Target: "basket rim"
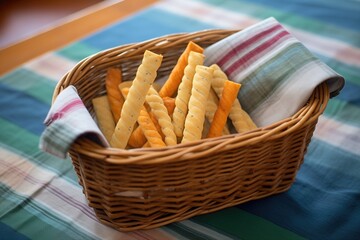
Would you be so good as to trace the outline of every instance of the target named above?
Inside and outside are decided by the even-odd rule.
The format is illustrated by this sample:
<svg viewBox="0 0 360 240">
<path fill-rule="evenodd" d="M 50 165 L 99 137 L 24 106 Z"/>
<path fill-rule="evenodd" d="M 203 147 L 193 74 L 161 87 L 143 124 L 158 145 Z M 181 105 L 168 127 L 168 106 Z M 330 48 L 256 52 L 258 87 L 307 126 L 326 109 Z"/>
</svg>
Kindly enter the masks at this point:
<svg viewBox="0 0 360 240">
<path fill-rule="evenodd" d="M 70 152 L 88 155 L 96 159 L 115 164 L 160 164 L 169 161 L 169 155 L 172 156 L 173 161 L 188 159 L 193 159 L 195 155 L 199 157 L 203 156 L 205 149 L 207 154 L 216 152 L 223 151 L 230 148 L 235 144 L 239 147 L 255 144 L 262 141 L 271 140 L 287 136 L 299 128 L 317 121 L 319 116 L 323 113 L 330 97 L 329 90 L 325 82 L 315 88 L 305 106 L 289 117 L 273 124 L 244 133 L 238 133 L 212 138 L 202 139 L 197 141 L 158 148 L 119 149 L 119 148 L 104 147 L 97 143 L 84 137 L 79 138 L 70 146 Z M 196 38 L 206 37 L 212 34 L 229 35 L 241 30 L 227 29 L 208 29 L 195 32 L 170 34 L 140 42 L 127 44 L 103 50 L 87 57 L 80 61 L 68 72 L 63 77 L 57 84 L 54 90 L 52 102 L 54 102 L 58 94 L 68 86 L 70 85 L 71 80 L 76 80 L 79 75 L 86 73 L 91 67 L 92 62 L 99 58 L 108 58 L 126 54 L 134 48 L 146 50 L 151 46 L 152 48 L 157 47 L 161 48 L 161 44 L 167 43 L 176 44 L 179 40 L 184 41 L 184 37 L 188 41 L 196 41 Z M 191 152 L 191 157 L 188 156 Z"/>
</svg>

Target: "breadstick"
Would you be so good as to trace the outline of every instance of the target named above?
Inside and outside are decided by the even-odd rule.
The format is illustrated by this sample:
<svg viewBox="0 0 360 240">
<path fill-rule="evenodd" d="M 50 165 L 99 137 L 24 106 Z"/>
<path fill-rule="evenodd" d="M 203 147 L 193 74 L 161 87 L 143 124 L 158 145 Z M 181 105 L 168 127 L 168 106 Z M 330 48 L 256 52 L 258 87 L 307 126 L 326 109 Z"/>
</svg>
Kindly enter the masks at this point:
<svg viewBox="0 0 360 240">
<path fill-rule="evenodd" d="M 165 142 L 168 146 L 177 144 L 177 140 L 176 136 L 174 132 L 174 127 L 171 121 L 171 119 L 169 115 L 162 99 L 156 90 L 152 87 L 151 86 L 146 96 L 146 101 L 148 105 L 149 105 L 151 109 L 151 113 L 153 113 L 157 121 L 161 128 L 161 132 L 163 133 Z"/>
<path fill-rule="evenodd" d="M 214 64 L 209 67 L 213 69 L 214 69 L 212 82 L 211 85 L 212 87 L 215 91 L 219 99 L 221 98 L 221 96 L 225 82 L 228 78 L 227 76 L 217 64 Z"/>
<path fill-rule="evenodd" d="M 177 95 L 175 99 L 175 107 L 173 115 L 173 122 L 175 133 L 178 138 L 182 138 L 183 134 L 185 120 L 188 110 L 188 102 L 191 95 L 192 83 L 195 73 L 195 69 L 197 65 L 203 65 L 204 59 L 204 55 L 193 51 L 191 51 L 188 58 L 188 63 L 184 70 L 184 74 L 182 78 L 181 82 L 179 86 Z"/>
<path fill-rule="evenodd" d="M 143 146 L 146 142 L 147 141 L 145 136 L 143 132 L 140 127 L 136 127 L 135 129 L 130 136 L 128 143 L 131 147 L 135 148 L 139 148 Z"/>
<path fill-rule="evenodd" d="M 165 135 L 162 133 L 162 129 L 155 115 L 151 110 L 149 107 L 149 110 L 147 110 L 151 120 L 154 124 L 156 128 L 163 140 L 165 139 Z M 147 109 L 146 106 L 145 109 Z"/>
<path fill-rule="evenodd" d="M 191 51 L 194 51 L 199 53 L 203 53 L 203 48 L 191 41 L 190 41 L 187 46 L 183 53 L 180 56 L 175 66 L 172 70 L 167 80 L 164 84 L 158 94 L 162 97 L 167 97 L 165 96 L 171 97 L 175 94 L 183 76 L 185 67 L 186 67 L 188 59 L 188 57 Z"/>
<path fill-rule="evenodd" d="M 143 132 L 151 147 L 163 147 L 167 145 L 164 143 L 160 134 L 157 130 L 156 127 L 150 117 L 149 114 L 145 108 L 146 107 L 142 107 L 140 111 L 140 113 L 137 120 L 141 129 Z"/>
<path fill-rule="evenodd" d="M 122 91 L 122 89 L 127 89 L 126 92 L 127 95 L 128 91 L 128 90 L 132 85 L 133 81 L 124 81 L 122 82 L 118 85 L 118 88 L 120 92 L 121 92 L 124 99 L 126 99 L 126 95 L 125 97 Z"/>
<path fill-rule="evenodd" d="M 139 148 L 143 146 L 147 141 L 147 140 L 141 128 L 142 127 L 137 126 L 130 136 L 128 143 L 131 147 L 135 148 Z M 164 137 L 164 136 L 161 131 L 161 128 L 158 122 L 158 121 L 152 112 L 150 112 L 149 115 L 150 118 L 154 124 L 157 130 L 160 134 L 163 139 Z M 122 95 L 126 98 L 128 93 L 129 88 L 121 88 Z M 153 88 L 152 85 L 151 88 Z"/>
<path fill-rule="evenodd" d="M 258 127 L 256 125 L 251 118 L 242 108 L 240 103 L 238 99 L 236 99 L 233 104 L 233 105 L 229 114 L 229 118 L 230 118 L 237 132 L 240 133 L 255 129 Z M 226 74 L 222 71 L 218 65 L 214 64 L 210 67 L 214 69 L 214 75 L 212 83 L 212 87 L 215 91 L 219 98 L 221 98 L 224 83 L 227 78 Z"/>
<path fill-rule="evenodd" d="M 222 95 L 222 96 L 219 101 L 218 107 L 216 111 L 207 136 L 209 138 L 221 136 L 229 114 L 234 101 L 237 97 L 237 95 L 241 85 L 237 83 L 227 80 L 226 80 L 224 84 Z"/>
<path fill-rule="evenodd" d="M 131 134 L 133 130 L 134 125 L 137 120 L 141 109 L 145 101 L 145 97 L 151 85 L 154 81 L 157 75 L 157 71 L 162 61 L 162 55 L 155 54 L 150 51 L 146 50 L 144 54 L 142 62 L 140 66 L 138 67 L 136 75 L 123 106 L 120 118 L 116 125 L 116 127 L 111 139 L 110 146 L 120 148 L 125 148 L 127 144 Z"/>
<path fill-rule="evenodd" d="M 185 120 L 185 124 L 183 136 L 181 143 L 199 140 L 201 139 L 202 133 L 205 117 L 205 113 L 206 103 L 208 96 L 211 84 L 213 69 L 205 66 L 198 65 L 194 76 L 192 89 L 188 107 L 188 113 Z"/>
<path fill-rule="evenodd" d="M 115 123 L 113 120 L 112 113 L 110 107 L 107 94 L 103 96 L 92 99 L 92 102 L 97 120 L 100 129 L 104 135 L 107 140 L 110 141 L 110 140 L 115 128 Z"/>
<path fill-rule="evenodd" d="M 132 84 L 133 81 L 125 81 L 121 82 L 118 86 L 119 90 L 121 91 L 122 88 L 130 88 Z M 154 87 L 158 92 L 160 88 L 159 83 L 158 85 L 155 81 L 152 85 L 152 87 Z"/>
<path fill-rule="evenodd" d="M 218 107 L 219 101 L 219 100 L 214 90 L 211 87 L 207 101 L 205 115 L 210 125 L 212 123 L 215 113 Z M 230 134 L 228 127 L 226 122 L 222 133 L 223 135 L 227 135 Z M 205 129 L 204 130 L 205 132 Z M 206 134 L 207 136 L 207 133 Z"/>
<path fill-rule="evenodd" d="M 175 98 L 167 97 L 166 97 L 161 98 L 163 99 L 164 104 L 167 109 L 169 116 L 172 117 L 175 107 Z"/>
<path fill-rule="evenodd" d="M 124 102 L 124 99 L 120 93 L 118 86 L 121 82 L 122 81 L 121 70 L 117 68 L 108 68 L 106 76 L 105 85 L 109 102 L 111 109 L 112 115 L 115 122 L 119 120 L 121 114 L 121 110 Z"/>
<path fill-rule="evenodd" d="M 129 145 L 134 148 L 141 148 L 147 141 L 140 127 L 137 126 L 133 132 L 132 132 L 128 142 L 128 146 Z M 129 88 L 122 84 L 121 85 L 120 83 L 119 88 L 125 100 L 129 91 Z M 130 84 L 129 86 L 131 86 Z"/>
</svg>

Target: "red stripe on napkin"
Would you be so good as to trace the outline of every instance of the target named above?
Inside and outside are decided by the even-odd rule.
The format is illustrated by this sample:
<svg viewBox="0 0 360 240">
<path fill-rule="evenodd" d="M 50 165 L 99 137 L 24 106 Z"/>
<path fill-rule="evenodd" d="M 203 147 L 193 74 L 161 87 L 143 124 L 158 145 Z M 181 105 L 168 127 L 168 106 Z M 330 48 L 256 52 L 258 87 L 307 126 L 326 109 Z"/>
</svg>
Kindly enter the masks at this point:
<svg viewBox="0 0 360 240">
<path fill-rule="evenodd" d="M 257 34 L 250 38 L 245 41 L 239 41 L 239 44 L 235 46 L 226 54 L 216 63 L 220 66 L 226 65 L 225 64 L 240 52 L 252 45 L 256 42 L 265 37 L 280 29 L 282 29 L 281 25 L 277 25 L 273 27 L 272 27 Z"/>
<path fill-rule="evenodd" d="M 65 115 L 79 108 L 84 107 L 84 106 L 83 102 L 79 99 L 74 99 L 68 102 L 56 112 L 49 117 L 48 121 L 45 122 L 45 125 L 48 126 L 53 122 L 57 120 L 62 118 Z"/>
<path fill-rule="evenodd" d="M 269 49 L 280 41 L 286 39 L 287 36 L 290 36 L 288 32 L 284 30 L 280 32 L 256 48 L 246 54 L 242 57 L 240 58 L 228 67 L 221 66 L 225 71 L 228 75 L 232 75 L 235 71 L 241 71 L 244 67 L 248 66 L 250 61 L 253 60 L 257 57 L 257 59 L 261 57 L 264 52 Z"/>
</svg>

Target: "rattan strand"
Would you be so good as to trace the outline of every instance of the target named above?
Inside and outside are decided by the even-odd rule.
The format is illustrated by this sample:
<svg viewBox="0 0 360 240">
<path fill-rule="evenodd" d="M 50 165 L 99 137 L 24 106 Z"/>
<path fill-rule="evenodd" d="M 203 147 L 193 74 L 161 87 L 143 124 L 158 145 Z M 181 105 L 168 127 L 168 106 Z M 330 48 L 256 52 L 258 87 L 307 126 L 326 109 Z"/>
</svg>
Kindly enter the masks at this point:
<svg viewBox="0 0 360 240">
<path fill-rule="evenodd" d="M 158 149 L 143 149 L 125 150 L 102 147 L 85 136 L 77 140 L 70 149 L 70 155 L 80 183 L 83 187 L 85 196 L 101 222 L 122 231 L 154 228 L 202 214 L 211 212 L 285 191 L 290 187 L 302 162 L 319 117 L 325 109 L 330 94 L 325 83 L 316 88 L 306 105 L 291 117 L 264 128 L 260 128 L 244 134 L 236 134 Z M 179 34 L 162 37 L 143 42 L 112 48 L 89 57 L 80 62 L 60 80 L 54 91 L 53 99 L 69 85 L 74 85 L 90 113 L 94 114 L 90 100 L 105 93 L 104 78 L 107 68 L 112 67 L 121 67 L 124 80 L 132 80 L 145 50 L 150 50 L 164 55 L 163 63 L 159 71 L 159 77 L 167 75 L 190 40 L 205 47 L 235 32 L 235 30 L 210 30 L 193 33 Z"/>
</svg>

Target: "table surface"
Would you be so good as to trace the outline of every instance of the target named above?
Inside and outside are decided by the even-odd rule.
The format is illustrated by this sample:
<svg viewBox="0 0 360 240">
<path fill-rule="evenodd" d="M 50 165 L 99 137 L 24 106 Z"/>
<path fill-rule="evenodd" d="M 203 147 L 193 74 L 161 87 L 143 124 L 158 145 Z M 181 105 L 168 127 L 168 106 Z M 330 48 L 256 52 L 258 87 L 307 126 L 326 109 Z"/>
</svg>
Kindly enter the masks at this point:
<svg viewBox="0 0 360 240">
<path fill-rule="evenodd" d="M 289 1 L 203 0 L 190 1 L 166 0 L 162 1 L 147 1 L 141 6 L 134 4 L 126 13 L 121 7 L 122 2 L 117 3 L 103 12 L 94 11 L 86 18 L 81 17 L 64 24 L 66 30 L 81 28 L 81 24 L 90 19 L 94 22 L 100 22 L 108 12 L 118 12 L 118 16 L 78 35 L 53 45 L 39 46 L 30 41 L 7 52 L 0 51 L 1 64 L 6 66 L 10 53 L 20 55 L 26 52 L 33 52 L 20 64 L 14 64 L 3 69 L 0 81 L 0 234 L 11 239 L 200 239 L 357 239 L 360 234 L 360 40 L 360 1 L 341 2 L 320 0 L 308 1 L 293 0 Z M 271 16 L 281 23 L 313 53 L 346 79 L 345 87 L 337 97 L 331 99 L 324 113 L 320 118 L 302 165 L 292 186 L 287 192 L 225 209 L 214 213 L 198 216 L 187 220 L 151 230 L 122 233 L 103 225 L 97 220 L 93 211 L 87 204 L 70 160 L 62 160 L 40 151 L 38 147 L 40 135 L 44 129 L 43 121 L 51 105 L 52 94 L 58 80 L 80 60 L 99 51 L 124 44 L 137 42 L 168 34 L 218 28 L 242 29 Z M 49 29 L 42 43 L 51 42 L 60 36 L 58 31 Z M 37 57 L 28 61 L 33 56 Z"/>
</svg>

